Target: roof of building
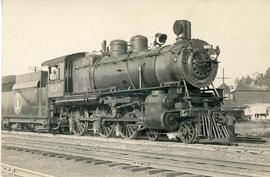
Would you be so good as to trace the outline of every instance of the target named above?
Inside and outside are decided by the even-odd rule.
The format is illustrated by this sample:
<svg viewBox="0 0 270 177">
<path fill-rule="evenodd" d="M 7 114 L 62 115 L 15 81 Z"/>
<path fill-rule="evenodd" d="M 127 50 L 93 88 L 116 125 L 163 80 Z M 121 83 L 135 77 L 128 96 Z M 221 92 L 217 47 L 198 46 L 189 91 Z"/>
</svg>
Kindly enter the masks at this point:
<svg viewBox="0 0 270 177">
<path fill-rule="evenodd" d="M 227 92 L 227 95 L 230 91 L 230 86 L 226 85 L 228 84 L 223 83 L 217 88 L 219 89 L 223 89 L 224 93 L 226 94 Z"/>
<path fill-rule="evenodd" d="M 220 89 L 229 89 L 229 86 L 227 84 L 223 83 L 219 86 L 217 87 Z"/>
</svg>

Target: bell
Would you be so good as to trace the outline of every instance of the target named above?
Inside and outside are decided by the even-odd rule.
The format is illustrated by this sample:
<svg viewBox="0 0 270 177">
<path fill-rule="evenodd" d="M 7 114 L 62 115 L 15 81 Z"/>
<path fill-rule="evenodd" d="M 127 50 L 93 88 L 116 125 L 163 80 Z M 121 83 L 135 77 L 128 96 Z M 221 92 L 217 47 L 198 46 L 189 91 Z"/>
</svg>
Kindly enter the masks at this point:
<svg viewBox="0 0 270 177">
<path fill-rule="evenodd" d="M 155 36 L 154 46 L 159 45 L 160 46 L 165 44 L 167 39 L 167 35 L 165 34 L 160 33 L 156 33 Z"/>
</svg>

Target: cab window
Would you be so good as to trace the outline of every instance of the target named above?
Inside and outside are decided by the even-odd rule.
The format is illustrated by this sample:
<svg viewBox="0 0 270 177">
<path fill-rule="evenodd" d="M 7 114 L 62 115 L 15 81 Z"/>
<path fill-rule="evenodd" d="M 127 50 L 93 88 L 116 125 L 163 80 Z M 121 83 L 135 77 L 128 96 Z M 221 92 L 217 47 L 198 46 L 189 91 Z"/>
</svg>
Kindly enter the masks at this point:
<svg viewBox="0 0 270 177">
<path fill-rule="evenodd" d="M 51 81 L 55 81 L 60 79 L 60 67 L 56 66 L 52 67 L 50 67 L 49 70 L 49 80 Z"/>
</svg>

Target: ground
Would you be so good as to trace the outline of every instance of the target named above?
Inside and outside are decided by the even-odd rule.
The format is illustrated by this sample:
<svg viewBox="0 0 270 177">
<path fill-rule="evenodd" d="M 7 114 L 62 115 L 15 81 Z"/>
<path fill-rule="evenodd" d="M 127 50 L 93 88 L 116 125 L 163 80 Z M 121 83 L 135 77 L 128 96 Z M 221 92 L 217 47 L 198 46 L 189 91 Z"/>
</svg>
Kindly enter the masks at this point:
<svg viewBox="0 0 270 177">
<path fill-rule="evenodd" d="M 40 154 L 33 154 L 29 152 L 18 151 L 12 150 L 6 150 L 2 149 L 1 158 L 3 163 L 4 163 L 22 168 L 39 172 L 44 174 L 51 175 L 57 177 L 135 177 L 139 175 L 139 173 L 131 173 L 121 169 L 116 168 L 118 167 L 111 168 L 104 166 L 95 166 L 82 161 L 80 162 L 76 162 L 73 160 L 66 160 L 62 158 L 44 156 Z M 1 174 L 4 177 L 10 177 L 10 175 Z M 144 176 L 143 174 L 139 176 Z"/>
<path fill-rule="evenodd" d="M 237 122 L 236 125 L 236 133 L 246 136 L 250 135 L 253 136 L 265 137 L 270 138 L 270 121 L 262 121 L 258 122 Z"/>
</svg>

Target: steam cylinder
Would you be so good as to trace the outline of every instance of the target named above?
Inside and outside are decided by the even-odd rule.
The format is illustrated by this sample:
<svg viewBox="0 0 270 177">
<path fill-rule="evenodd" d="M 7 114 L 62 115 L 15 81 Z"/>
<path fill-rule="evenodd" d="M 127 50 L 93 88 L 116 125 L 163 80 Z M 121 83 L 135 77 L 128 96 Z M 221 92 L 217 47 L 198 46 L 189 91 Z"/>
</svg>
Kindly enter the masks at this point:
<svg viewBox="0 0 270 177">
<path fill-rule="evenodd" d="M 174 107 L 173 102 L 171 99 L 170 95 L 165 93 L 161 91 L 153 91 L 151 95 L 148 95 L 145 101 L 145 116 L 144 123 L 147 128 L 152 129 L 161 130 L 174 131 L 177 129 L 178 125 L 176 118 L 178 115 L 174 113 L 167 113 L 166 110 Z"/>
</svg>

